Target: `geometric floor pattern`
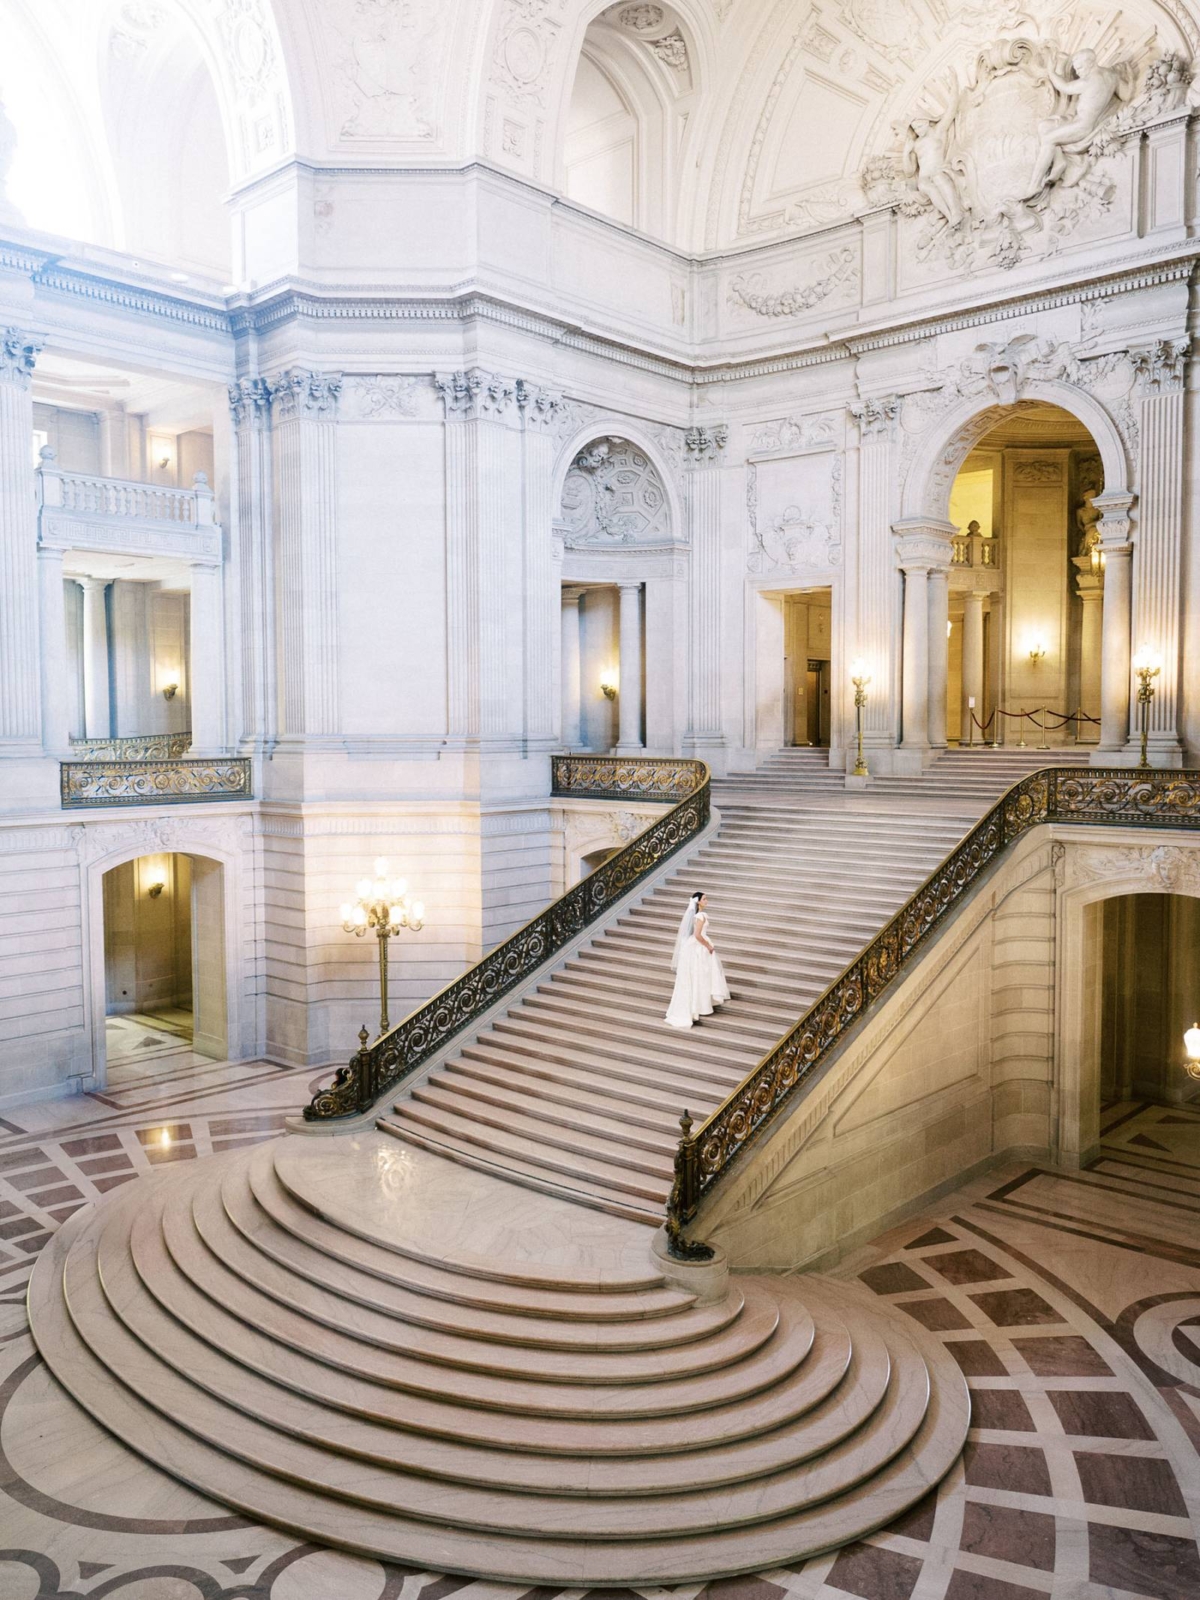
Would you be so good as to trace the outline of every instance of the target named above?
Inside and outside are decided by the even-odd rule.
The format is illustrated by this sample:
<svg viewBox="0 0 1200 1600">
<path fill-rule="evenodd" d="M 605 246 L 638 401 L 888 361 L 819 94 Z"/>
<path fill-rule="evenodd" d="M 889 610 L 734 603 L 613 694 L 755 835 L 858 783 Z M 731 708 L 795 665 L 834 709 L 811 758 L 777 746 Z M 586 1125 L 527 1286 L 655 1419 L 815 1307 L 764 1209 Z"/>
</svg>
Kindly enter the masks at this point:
<svg viewBox="0 0 1200 1600">
<path fill-rule="evenodd" d="M 0 1120 L 0 1598 L 12 1600 L 512 1600 L 656 1600 L 667 1595 L 728 1600 L 1200 1600 L 1200 1111 L 1130 1104 L 1106 1108 L 1101 1157 L 1088 1172 L 1067 1174 L 1029 1163 L 992 1172 L 856 1253 L 839 1267 L 943 1339 L 972 1389 L 973 1423 L 965 1455 L 936 1493 L 878 1535 L 801 1567 L 673 1590 L 527 1590 L 345 1556 L 232 1515 L 128 1453 L 58 1392 L 29 1340 L 22 1298 L 32 1263 L 55 1229 L 79 1207 L 162 1162 L 194 1159 L 273 1138 L 316 1080 L 308 1072 L 206 1063 L 148 1074 L 102 1094 L 23 1108 Z"/>
</svg>

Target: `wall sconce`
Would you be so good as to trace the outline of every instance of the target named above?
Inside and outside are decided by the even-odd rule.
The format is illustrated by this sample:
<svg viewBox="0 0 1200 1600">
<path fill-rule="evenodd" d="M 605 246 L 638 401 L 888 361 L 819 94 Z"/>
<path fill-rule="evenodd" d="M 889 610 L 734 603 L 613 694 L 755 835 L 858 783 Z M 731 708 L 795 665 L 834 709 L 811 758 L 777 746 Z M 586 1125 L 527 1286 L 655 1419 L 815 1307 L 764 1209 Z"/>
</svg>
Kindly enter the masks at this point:
<svg viewBox="0 0 1200 1600">
<path fill-rule="evenodd" d="M 615 700 L 618 692 L 619 682 L 617 673 L 612 669 L 608 669 L 600 678 L 600 689 L 605 698 L 611 701 Z"/>
<path fill-rule="evenodd" d="M 177 683 L 173 682 L 163 686 L 162 691 L 163 696 L 166 701 L 170 701 L 176 696 L 179 687 Z"/>
<path fill-rule="evenodd" d="M 163 894 L 165 886 L 163 881 L 159 880 L 149 886 L 147 891 L 149 898 L 156 899 Z"/>
<path fill-rule="evenodd" d="M 1187 1057 L 1186 1068 L 1188 1075 L 1194 1079 L 1200 1079 L 1200 1023 L 1193 1023 L 1192 1027 L 1186 1030 L 1183 1037 L 1186 1057 Z"/>
<path fill-rule="evenodd" d="M 1031 664 L 1036 666 L 1046 656 L 1047 652 L 1044 642 L 1039 638 L 1034 641 L 1029 650 L 1028 655 Z"/>
</svg>

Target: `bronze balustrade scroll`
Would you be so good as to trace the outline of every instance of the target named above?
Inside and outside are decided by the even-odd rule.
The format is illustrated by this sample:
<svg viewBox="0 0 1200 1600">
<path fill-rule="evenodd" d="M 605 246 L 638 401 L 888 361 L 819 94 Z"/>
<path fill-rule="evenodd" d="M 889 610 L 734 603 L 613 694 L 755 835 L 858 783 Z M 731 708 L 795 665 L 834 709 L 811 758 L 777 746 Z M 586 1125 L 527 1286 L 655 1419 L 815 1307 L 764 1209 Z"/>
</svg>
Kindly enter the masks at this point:
<svg viewBox="0 0 1200 1600">
<path fill-rule="evenodd" d="M 252 798 L 252 772 L 250 760 L 243 758 L 216 758 L 131 761 L 85 761 L 60 764 L 61 804 L 64 809 L 73 809 L 150 804 L 246 800 Z"/>
</svg>

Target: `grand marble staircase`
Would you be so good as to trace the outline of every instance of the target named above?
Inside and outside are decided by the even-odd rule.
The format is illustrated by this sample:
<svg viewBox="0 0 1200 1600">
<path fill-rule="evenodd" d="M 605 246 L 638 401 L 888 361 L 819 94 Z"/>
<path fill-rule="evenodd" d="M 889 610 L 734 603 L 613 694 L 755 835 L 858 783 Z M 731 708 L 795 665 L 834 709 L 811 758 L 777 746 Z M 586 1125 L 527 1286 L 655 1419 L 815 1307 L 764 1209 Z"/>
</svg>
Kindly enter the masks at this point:
<svg viewBox="0 0 1200 1600">
<path fill-rule="evenodd" d="M 125 1443 L 214 1499 L 317 1540 L 432 1570 L 556 1586 L 681 1582 L 775 1566 L 869 1533 L 923 1496 L 955 1461 L 970 1409 L 962 1373 L 936 1338 L 852 1287 L 816 1278 L 726 1278 L 706 1298 L 668 1283 L 650 1252 L 645 1228 L 472 1171 L 374 1132 L 348 1140 L 290 1139 L 147 1177 L 65 1224 L 39 1261 L 31 1288 L 31 1325 L 46 1361 L 73 1397 Z"/>
<path fill-rule="evenodd" d="M 658 1224 L 669 1189 L 681 1111 L 699 1120 L 721 1103 L 881 928 L 1003 791 L 1043 761 L 1018 752 L 947 754 L 920 779 L 882 779 L 867 793 L 847 795 L 841 772 L 830 772 L 825 751 L 785 751 L 759 771 L 713 785 L 720 826 L 682 865 L 591 942 L 383 1112 L 378 1125 L 406 1142 L 630 1218 Z M 689 1032 L 678 1033 L 663 1022 L 672 986 L 670 958 L 682 909 L 693 889 L 703 889 L 733 996 L 730 1005 Z"/>
</svg>

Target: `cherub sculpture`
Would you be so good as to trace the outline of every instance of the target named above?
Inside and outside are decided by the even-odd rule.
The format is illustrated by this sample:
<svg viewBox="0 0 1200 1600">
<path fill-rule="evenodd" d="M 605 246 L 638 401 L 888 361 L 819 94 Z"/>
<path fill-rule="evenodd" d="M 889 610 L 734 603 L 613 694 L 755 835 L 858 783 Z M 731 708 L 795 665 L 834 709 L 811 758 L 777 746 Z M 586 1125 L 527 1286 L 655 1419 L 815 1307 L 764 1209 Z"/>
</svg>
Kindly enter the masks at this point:
<svg viewBox="0 0 1200 1600">
<path fill-rule="evenodd" d="M 1034 200 L 1050 182 L 1061 175 L 1066 155 L 1081 151 L 1089 144 L 1103 119 L 1114 105 L 1131 99 L 1135 88 L 1136 72 L 1131 63 L 1122 62 L 1107 66 L 1101 65 L 1094 49 L 1084 49 L 1075 53 L 1070 60 L 1071 78 L 1061 77 L 1051 68 L 1048 79 L 1059 93 L 1075 101 L 1073 116 L 1046 119 L 1039 126 L 1040 142 L 1026 199 Z"/>
<path fill-rule="evenodd" d="M 952 228 L 962 220 L 964 213 L 951 167 L 948 149 L 952 116 L 948 113 L 938 120 L 924 115 L 912 118 L 907 129 L 902 164 L 904 174 L 910 185 L 927 200 Z"/>
</svg>

